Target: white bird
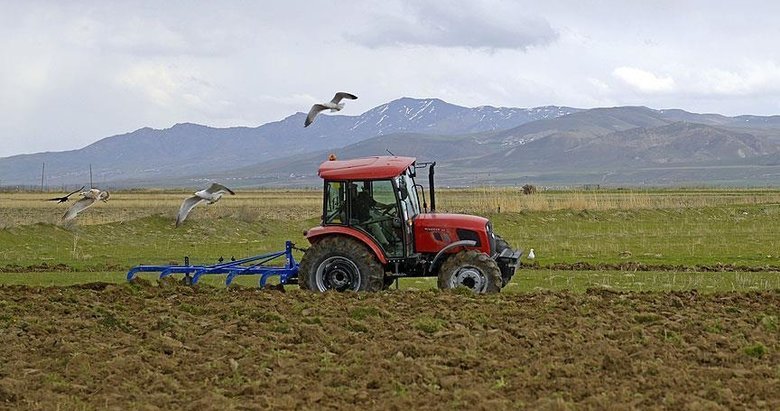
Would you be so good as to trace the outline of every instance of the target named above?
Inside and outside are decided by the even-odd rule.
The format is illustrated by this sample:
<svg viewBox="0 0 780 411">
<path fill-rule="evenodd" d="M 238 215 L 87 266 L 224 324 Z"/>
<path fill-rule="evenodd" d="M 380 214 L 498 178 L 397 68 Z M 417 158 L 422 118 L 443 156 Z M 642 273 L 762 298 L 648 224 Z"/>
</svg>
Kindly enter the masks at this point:
<svg viewBox="0 0 780 411">
<path fill-rule="evenodd" d="M 193 207 L 203 202 L 208 202 L 208 204 L 212 204 L 218 201 L 222 197 L 224 193 L 229 193 L 232 195 L 236 195 L 233 191 L 222 185 L 214 182 L 209 188 L 195 192 L 193 196 L 186 198 L 181 205 L 177 216 L 176 227 L 178 227 L 186 218 Z"/>
<path fill-rule="evenodd" d="M 528 254 L 527 259 L 532 260 L 536 257 L 535 256 L 534 250 L 535 249 L 531 248 Z"/>
<path fill-rule="evenodd" d="M 105 202 L 109 199 L 110 195 L 108 192 L 92 188 L 92 189 L 79 193 L 83 197 L 77 201 L 69 208 L 62 218 L 63 221 L 68 221 L 76 217 L 81 212 L 95 204 L 99 200 Z"/>
<path fill-rule="evenodd" d="M 310 110 L 305 121 L 304 127 L 308 127 L 314 120 L 317 115 L 322 111 L 329 109 L 332 112 L 339 111 L 344 108 L 344 103 L 339 103 L 343 99 L 349 99 L 354 100 L 358 97 L 350 93 L 342 92 L 337 92 L 331 101 L 327 103 L 321 104 L 314 104 Z"/>
</svg>

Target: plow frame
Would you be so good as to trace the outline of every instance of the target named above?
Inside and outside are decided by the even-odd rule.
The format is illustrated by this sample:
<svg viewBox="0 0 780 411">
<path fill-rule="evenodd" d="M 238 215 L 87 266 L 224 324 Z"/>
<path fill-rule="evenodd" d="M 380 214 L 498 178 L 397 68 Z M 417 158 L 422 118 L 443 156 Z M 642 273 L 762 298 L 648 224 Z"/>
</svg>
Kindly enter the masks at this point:
<svg viewBox="0 0 780 411">
<path fill-rule="evenodd" d="M 230 286 L 235 277 L 247 275 L 260 275 L 259 286 L 264 287 L 268 279 L 273 276 L 279 276 L 279 283 L 283 285 L 296 278 L 298 271 L 298 264 L 291 253 L 295 245 L 289 239 L 285 244 L 285 250 L 259 255 L 219 264 L 208 265 L 139 265 L 131 268 L 127 274 L 127 281 L 132 282 L 138 273 L 160 272 L 159 280 L 175 274 L 184 274 L 184 281 L 190 285 L 195 285 L 203 275 L 227 274 L 225 285 Z M 269 262 L 283 256 L 287 259 L 282 267 L 264 265 Z"/>
</svg>

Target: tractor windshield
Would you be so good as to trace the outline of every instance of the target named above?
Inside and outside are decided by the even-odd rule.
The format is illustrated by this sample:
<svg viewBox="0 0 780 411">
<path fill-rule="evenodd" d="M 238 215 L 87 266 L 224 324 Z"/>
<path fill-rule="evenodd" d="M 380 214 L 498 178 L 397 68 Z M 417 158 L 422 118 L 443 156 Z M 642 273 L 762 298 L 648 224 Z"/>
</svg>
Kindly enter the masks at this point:
<svg viewBox="0 0 780 411">
<path fill-rule="evenodd" d="M 359 228 L 369 234 L 384 249 L 388 256 L 396 257 L 403 256 L 404 251 L 398 206 L 396 200 L 396 190 L 391 180 L 365 180 L 348 182 L 349 186 L 348 198 L 350 203 L 350 209 L 349 225 Z"/>
<path fill-rule="evenodd" d="M 413 180 L 407 170 L 407 172 L 397 178 L 396 184 L 397 184 L 399 190 L 401 205 L 405 214 L 405 219 L 411 219 L 420 213 L 420 208 L 419 201 Z"/>
</svg>

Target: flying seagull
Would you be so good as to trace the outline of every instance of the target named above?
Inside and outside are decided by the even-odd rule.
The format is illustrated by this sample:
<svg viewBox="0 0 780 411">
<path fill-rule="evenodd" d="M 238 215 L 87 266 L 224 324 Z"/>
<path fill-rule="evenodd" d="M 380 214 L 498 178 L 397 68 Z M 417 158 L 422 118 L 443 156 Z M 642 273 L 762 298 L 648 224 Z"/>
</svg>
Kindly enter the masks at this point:
<svg viewBox="0 0 780 411">
<path fill-rule="evenodd" d="M 69 208 L 62 218 L 63 221 L 67 221 L 71 220 L 77 216 L 77 214 L 92 206 L 99 200 L 105 202 L 109 199 L 110 195 L 107 191 L 98 190 L 94 188 L 79 194 L 83 197 L 77 201 Z"/>
<path fill-rule="evenodd" d="M 349 99 L 353 100 L 357 99 L 357 96 L 346 92 L 337 92 L 331 101 L 327 103 L 321 104 L 314 104 L 310 110 L 305 121 L 304 127 L 308 127 L 314 120 L 317 115 L 322 111 L 328 109 L 332 112 L 339 111 L 344 107 L 344 103 L 339 103 L 343 99 Z"/>
<path fill-rule="evenodd" d="M 222 197 L 225 192 L 235 196 L 235 194 L 232 190 L 218 183 L 214 183 L 207 189 L 195 192 L 193 196 L 186 198 L 181 205 L 177 216 L 176 227 L 177 227 L 184 221 L 191 210 L 194 207 L 202 202 L 208 202 L 208 204 L 212 204 L 218 201 Z"/>
<path fill-rule="evenodd" d="M 81 188 L 71 192 L 68 194 L 62 197 L 58 197 L 49 199 L 46 201 L 56 201 L 59 203 L 67 202 L 68 201 L 70 196 L 78 192 L 79 192 L 85 188 L 85 186 L 82 186 Z"/>
</svg>

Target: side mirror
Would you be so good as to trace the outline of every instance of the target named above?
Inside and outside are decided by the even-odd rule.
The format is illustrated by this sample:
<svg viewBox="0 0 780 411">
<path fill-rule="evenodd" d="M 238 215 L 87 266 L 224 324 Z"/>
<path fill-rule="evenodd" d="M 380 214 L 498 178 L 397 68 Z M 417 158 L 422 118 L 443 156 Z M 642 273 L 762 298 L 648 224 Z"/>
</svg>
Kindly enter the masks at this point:
<svg viewBox="0 0 780 411">
<path fill-rule="evenodd" d="M 398 191 L 399 197 L 402 201 L 407 199 L 408 195 L 408 193 L 404 185 L 403 187 L 399 187 Z"/>
</svg>

